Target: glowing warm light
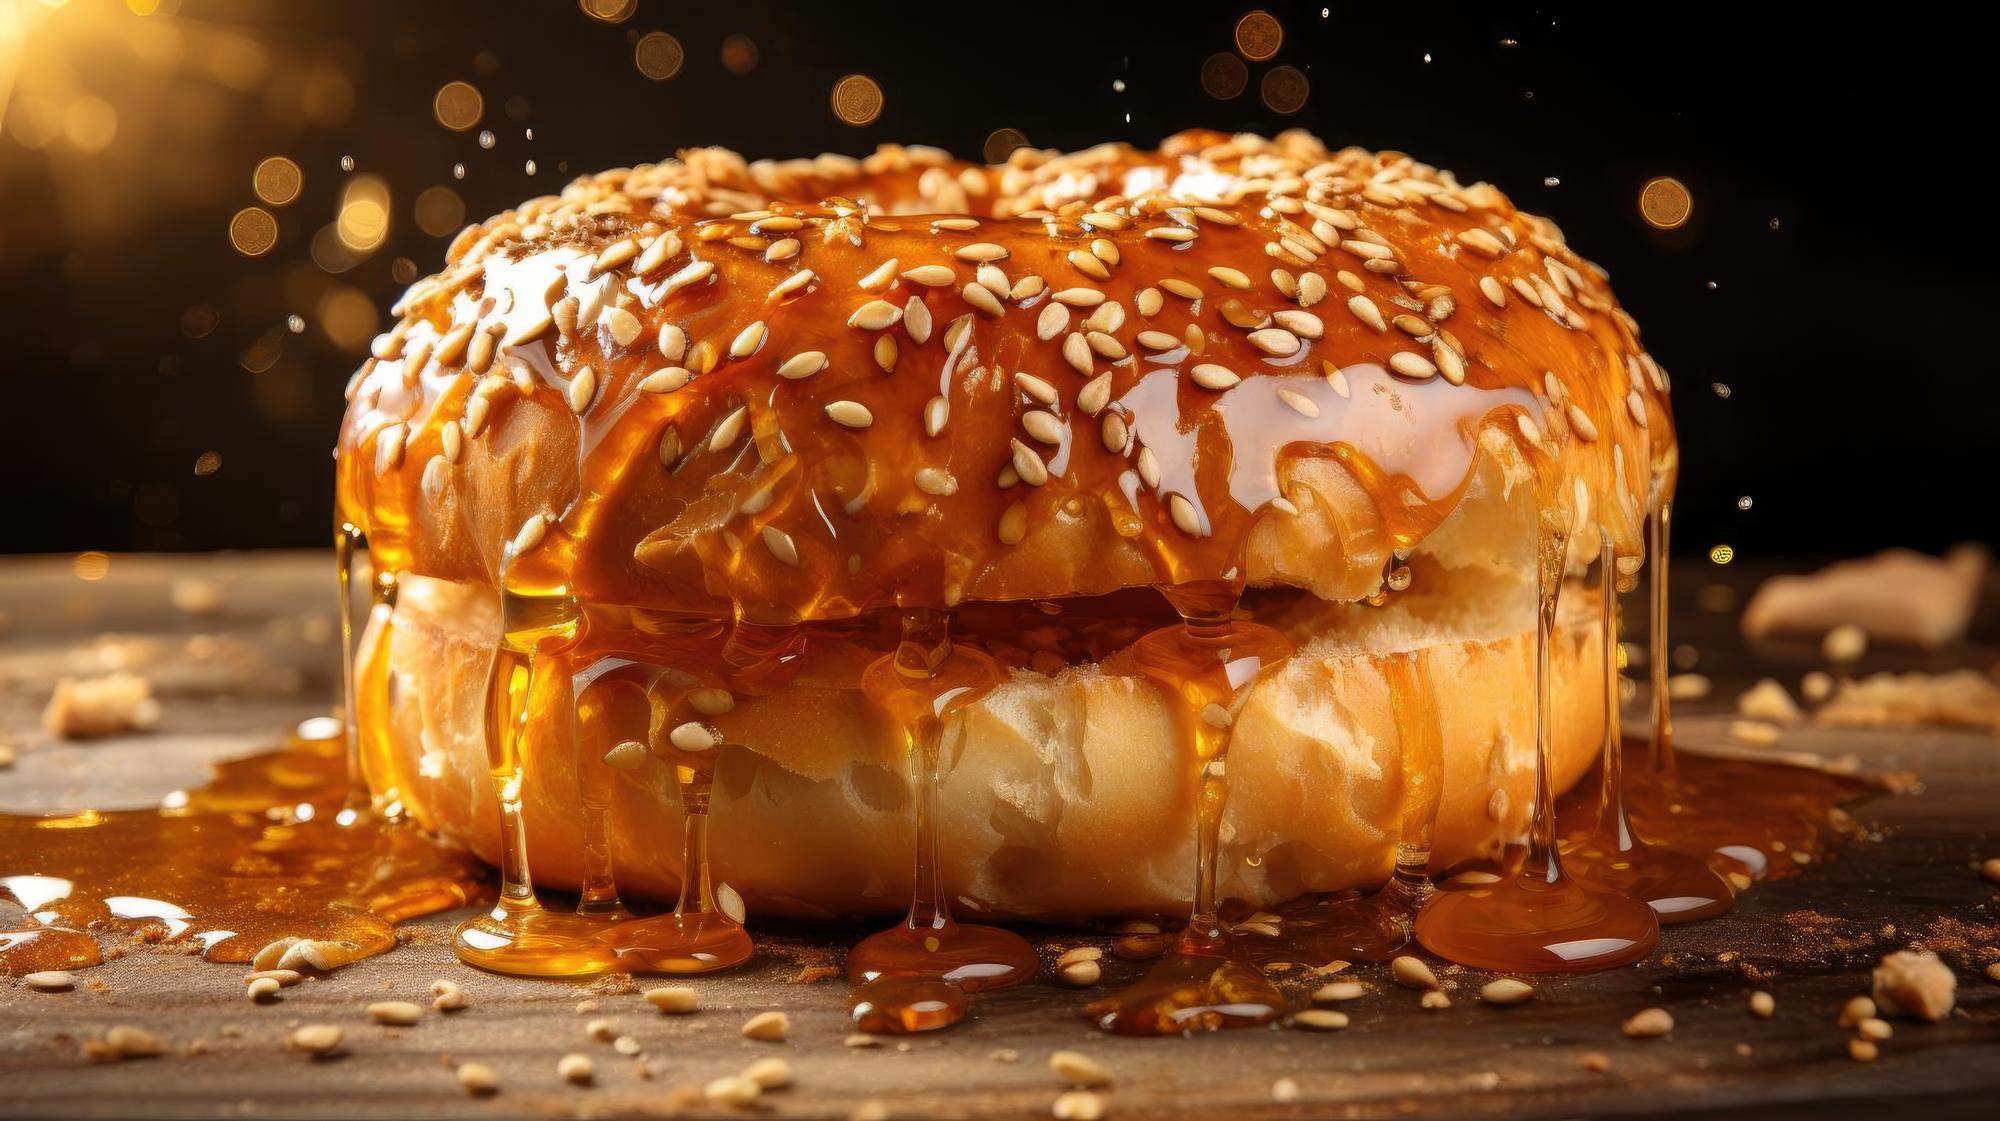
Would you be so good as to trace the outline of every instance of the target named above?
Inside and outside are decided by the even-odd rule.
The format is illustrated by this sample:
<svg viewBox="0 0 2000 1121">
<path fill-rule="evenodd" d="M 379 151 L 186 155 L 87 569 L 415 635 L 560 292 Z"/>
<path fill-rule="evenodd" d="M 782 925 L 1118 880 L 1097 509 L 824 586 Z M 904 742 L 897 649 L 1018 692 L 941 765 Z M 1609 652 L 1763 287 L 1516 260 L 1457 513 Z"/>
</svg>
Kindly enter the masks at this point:
<svg viewBox="0 0 2000 1121">
<path fill-rule="evenodd" d="M 1658 229 L 1667 230 L 1677 229 L 1685 224 L 1691 215 L 1692 205 L 1691 193 L 1680 180 L 1668 176 L 1660 176 L 1647 181 L 1640 192 L 1639 207 L 1642 218 L 1650 225 Z"/>
<path fill-rule="evenodd" d="M 464 81 L 454 80 L 441 87 L 434 98 L 434 115 L 439 124 L 452 131 L 468 131 L 478 123 L 484 112 L 483 98 L 477 88 Z"/>
<path fill-rule="evenodd" d="M 1265 61 L 1275 56 L 1282 45 L 1284 37 L 1283 25 L 1273 16 L 1264 10 L 1252 10 L 1239 18 L 1234 29 L 1234 41 L 1238 52 L 1251 61 Z"/>
<path fill-rule="evenodd" d="M 414 219 L 420 230 L 433 237 L 442 237 L 456 232 L 463 223 L 465 212 L 464 202 L 457 193 L 448 187 L 433 186 L 419 194 L 414 205 Z"/>
<path fill-rule="evenodd" d="M 873 78 L 862 74 L 851 74 L 839 79 L 830 93 L 830 103 L 834 113 L 844 123 L 857 127 L 869 124 L 879 118 L 884 105 L 883 90 Z"/>
<path fill-rule="evenodd" d="M 134 14 L 142 17 L 151 15 L 158 11 L 160 5 L 159 0 L 125 0 L 127 8 Z"/>
<path fill-rule="evenodd" d="M 1248 70 L 1243 61 L 1233 54 L 1226 52 L 1218 52 L 1205 60 L 1200 71 L 1201 86 L 1209 96 L 1219 100 L 1230 100 L 1242 94 L 1248 83 Z"/>
<path fill-rule="evenodd" d="M 1746 511 L 1752 509 L 1754 502 L 1753 496 L 1745 495 L 1738 498 L 1736 505 L 1739 510 Z"/>
<path fill-rule="evenodd" d="M 253 190 L 260 200 L 272 206 L 284 206 L 295 200 L 302 190 L 302 171 L 299 165 L 287 157 L 273 155 L 260 162 L 253 175 Z"/>
<path fill-rule="evenodd" d="M 1735 558 L 1735 551 L 1731 545 L 1725 544 L 1719 544 L 1711 548 L 1708 555 L 1711 562 L 1717 565 L 1727 565 Z"/>
<path fill-rule="evenodd" d="M 336 232 L 342 244 L 356 253 L 367 254 L 378 248 L 387 237 L 390 218 L 390 195 L 386 181 L 375 175 L 360 175 L 350 181 L 343 193 L 336 223 Z"/>
<path fill-rule="evenodd" d="M 1272 112 L 1282 115 L 1289 115 L 1297 112 L 1304 107 L 1310 95 L 1310 81 L 1303 72 L 1292 66 L 1276 66 L 1266 73 L 1260 82 L 1260 99 Z"/>
<path fill-rule="evenodd" d="M 655 81 L 665 81 L 674 78 L 681 70 L 684 60 L 684 49 L 677 38 L 663 31 L 652 31 L 641 37 L 634 45 L 634 64 L 643 76 Z"/>
<path fill-rule="evenodd" d="M 760 50 L 754 40 L 744 34 L 732 34 L 722 42 L 721 57 L 724 67 L 733 73 L 746 74 L 755 68 L 760 58 Z"/>
<path fill-rule="evenodd" d="M 263 256 L 275 246 L 279 230 L 275 217 L 261 207 L 245 207 L 234 215 L 229 226 L 229 236 L 232 247 L 241 254 L 252 258 Z"/>
<path fill-rule="evenodd" d="M 219 317 L 213 308 L 203 303 L 187 307 L 181 316 L 180 326 L 183 334 L 190 338 L 203 338 L 212 332 L 219 323 Z"/>
<path fill-rule="evenodd" d="M 109 102 L 94 96 L 83 96 L 70 103 L 62 114 L 62 130 L 64 138 L 71 146 L 84 153 L 100 152 L 110 145 L 118 130 L 118 114 Z"/>
<path fill-rule="evenodd" d="M 101 580 L 108 574 L 111 560 L 107 553 L 92 550 L 80 553 L 73 558 L 72 566 L 74 574 L 80 579 L 93 582 Z"/>
<path fill-rule="evenodd" d="M 1010 154 L 1016 149 L 1028 146 L 1029 140 L 1022 131 L 1012 128 L 1001 128 L 989 133 L 984 143 L 983 152 L 987 163 L 997 164 L 1005 162 Z"/>
<path fill-rule="evenodd" d="M 214 475 L 220 470 L 222 463 L 222 455 L 218 452 L 211 450 L 201 454 L 195 462 L 193 470 L 196 477 L 206 477 Z"/>
<path fill-rule="evenodd" d="M 341 282 L 331 282 L 321 295 L 315 313 L 319 326 L 331 342 L 346 353 L 363 354 L 380 327 L 379 314 L 372 299 L 359 289 Z"/>
<path fill-rule="evenodd" d="M 600 22 L 614 24 L 622 22 L 630 17 L 637 9 L 637 0 L 578 0 L 579 9 L 589 17 Z"/>
</svg>

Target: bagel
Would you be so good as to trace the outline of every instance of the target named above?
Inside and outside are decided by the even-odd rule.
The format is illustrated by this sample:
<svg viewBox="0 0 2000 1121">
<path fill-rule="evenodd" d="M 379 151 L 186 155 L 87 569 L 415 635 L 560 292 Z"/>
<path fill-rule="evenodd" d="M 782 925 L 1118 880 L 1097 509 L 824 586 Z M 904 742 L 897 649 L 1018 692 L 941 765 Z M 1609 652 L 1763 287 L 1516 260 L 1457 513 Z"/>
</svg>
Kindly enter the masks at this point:
<svg viewBox="0 0 2000 1121">
<path fill-rule="evenodd" d="M 1179 909 L 1192 863 L 1193 773 L 1176 751 L 1167 698 L 1120 659 L 1131 638 L 1175 619 L 1151 587 L 1214 582 L 1245 589 L 1242 611 L 1285 632 L 1298 653 L 1254 686 L 1232 734 L 1224 891 L 1259 902 L 1381 879 L 1398 821 L 1400 719 L 1436 720 L 1446 752 L 1435 859 L 1442 865 L 1486 852 L 1525 831 L 1535 738 L 1531 679 L 1538 545 L 1550 524 L 1567 527 L 1571 575 L 1608 544 L 1627 575 L 1642 557 L 1645 514 L 1671 492 L 1677 462 L 1667 380 L 1596 268 L 1499 192 L 1395 153 L 1329 149 L 1303 132 L 1265 138 L 1189 131 L 1148 152 L 1113 144 L 1071 154 L 1018 150 L 1001 166 L 968 164 L 931 149 L 887 146 L 868 158 L 749 162 L 718 148 L 585 178 L 462 232 L 439 273 L 411 285 L 353 380 L 336 451 L 337 509 L 400 589 L 363 635 L 358 719 L 376 792 L 490 859 L 498 852 L 481 708 L 507 596 L 569 596 L 595 628 L 587 649 L 646 649 L 645 618 L 700 618 L 789 629 L 807 644 L 803 670 L 722 716 L 713 824 L 717 874 L 760 910 L 805 916 L 897 909 L 907 900 L 909 828 L 899 735 L 861 697 L 859 671 L 891 646 L 881 621 L 908 607 L 938 609 L 1007 669 L 1006 681 L 955 720 L 943 789 L 941 867 L 955 896 L 980 913 L 1052 918 Z M 576 882 L 582 813 L 567 673 L 538 674 L 524 800 L 539 881 Z M 1554 743 L 1558 788 L 1588 769 L 1602 732 L 1602 624 L 1573 595 L 1554 635 Z M 666 766 L 618 772 L 611 820 L 621 885 L 670 895 L 680 875 L 676 795 Z M 1397 660 L 1415 661 L 1418 695 L 1391 689 Z"/>
</svg>

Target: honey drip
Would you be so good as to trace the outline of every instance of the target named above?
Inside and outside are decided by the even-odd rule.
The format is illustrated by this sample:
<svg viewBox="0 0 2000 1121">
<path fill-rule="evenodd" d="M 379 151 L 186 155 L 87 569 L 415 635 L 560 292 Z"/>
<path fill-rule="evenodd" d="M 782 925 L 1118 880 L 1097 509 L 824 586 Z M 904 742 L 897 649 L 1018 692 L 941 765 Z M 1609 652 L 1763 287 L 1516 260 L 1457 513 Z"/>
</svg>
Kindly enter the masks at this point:
<svg viewBox="0 0 2000 1121">
<path fill-rule="evenodd" d="M 855 987 L 850 1004 L 855 1025 L 865 1031 L 923 1031 L 947 1026 L 962 1019 L 970 1005 L 962 994 L 1011 986 L 1031 977 L 1040 963 L 1032 947 L 1019 936 L 1000 928 L 955 921 L 939 881 L 937 795 L 940 746 L 944 729 L 956 712 L 987 693 L 1002 677 L 999 667 L 988 655 L 950 641 L 947 614 L 915 607 L 903 613 L 902 638 L 895 652 L 874 662 L 864 673 L 863 690 L 902 730 L 915 794 L 913 899 L 904 922 L 861 941 L 848 955 L 847 971 Z"/>
<path fill-rule="evenodd" d="M 1658 943 L 1659 929 L 1653 909 L 1624 895 L 1584 881 L 1566 871 L 1557 844 L 1552 778 L 1553 734 L 1550 651 L 1569 535 L 1565 528 L 1545 523 L 1538 531 L 1538 584 L 1534 675 L 1536 730 L 1535 798 L 1527 853 L 1520 867 L 1493 883 L 1439 892 L 1417 915 L 1414 934 L 1426 950 L 1452 961 L 1498 972 L 1584 972 L 1611 968 L 1645 959 Z M 1544 503 L 1544 519 L 1558 516 Z"/>
<path fill-rule="evenodd" d="M 1196 796 L 1197 862 L 1190 920 L 1170 950 L 1136 983 L 1088 1005 L 1088 1014 L 1104 1031 L 1150 1037 L 1274 1023 L 1286 1010 L 1285 1000 L 1257 966 L 1232 953 L 1219 917 L 1216 887 L 1220 827 L 1227 800 L 1226 756 L 1236 715 L 1254 682 L 1292 654 L 1291 644 L 1273 629 L 1235 618 L 1238 590 L 1223 583 L 1202 583 L 1162 589 L 1183 620 L 1142 637 L 1128 652 L 1134 669 L 1162 686 L 1172 700 L 1182 745 L 1200 771 Z"/>
<path fill-rule="evenodd" d="M 1442 794 L 1443 742 L 1430 697 L 1434 689 L 1417 651 L 1390 658 L 1385 666 L 1399 733 L 1400 801 L 1399 831 L 1391 877 L 1381 888 L 1364 896 L 1332 899 L 1286 914 L 1284 953 L 1269 955 L 1297 961 L 1301 951 L 1310 961 L 1347 960 L 1384 961 L 1408 947 L 1416 913 L 1435 891 L 1429 877 L 1432 837 Z M 1404 568 L 1401 583 L 1407 588 L 1408 570 Z"/>
<path fill-rule="evenodd" d="M 341 648 L 343 739 L 345 749 L 347 789 L 342 810 L 343 814 L 364 815 L 372 812 L 372 796 L 363 764 L 356 681 L 356 642 L 358 637 L 352 588 L 358 547 L 363 546 L 361 530 L 350 522 L 339 521 L 333 535 L 340 603 L 339 620 Z M 389 606 L 393 608 L 393 576 L 383 572 L 390 595 Z M 385 586 L 378 581 L 376 586 L 379 592 Z"/>
<path fill-rule="evenodd" d="M 1635 831 L 1627 815 L 1618 687 L 1618 610 L 1616 564 L 1609 531 L 1600 533 L 1605 546 L 1598 565 L 1605 723 L 1598 812 L 1592 829 L 1574 838 L 1564 852 L 1580 875 L 1651 906 L 1662 925 L 1717 917 L 1733 908 L 1734 894 L 1728 883 L 1701 858 L 1647 842 Z"/>
<path fill-rule="evenodd" d="M 503 630 L 489 679 L 486 715 L 486 740 L 490 773 L 501 816 L 500 893 L 492 912 L 463 922 L 454 933 L 454 952 L 467 964 L 504 973 L 533 976 L 586 976 L 611 970 L 617 962 L 611 949 L 599 940 L 605 921 L 592 915 L 556 912 L 544 908 L 534 892 L 521 802 L 526 773 L 529 698 L 536 693 L 537 675 L 549 672 L 558 650 L 576 638 L 579 614 L 575 600 L 565 594 L 527 596 L 503 589 Z"/>
</svg>

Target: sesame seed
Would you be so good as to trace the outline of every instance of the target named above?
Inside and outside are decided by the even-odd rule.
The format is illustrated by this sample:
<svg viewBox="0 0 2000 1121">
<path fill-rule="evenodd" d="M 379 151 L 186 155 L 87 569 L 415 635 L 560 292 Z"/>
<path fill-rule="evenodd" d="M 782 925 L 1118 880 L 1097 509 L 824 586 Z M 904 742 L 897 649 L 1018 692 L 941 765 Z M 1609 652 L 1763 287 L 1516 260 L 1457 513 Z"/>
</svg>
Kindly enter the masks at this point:
<svg viewBox="0 0 2000 1121">
<path fill-rule="evenodd" d="M 898 259 L 890 258 L 865 275 L 857 284 L 863 291 L 875 291 L 887 286 L 897 274 Z"/>
<path fill-rule="evenodd" d="M 903 321 L 906 332 L 914 343 L 921 345 L 927 342 L 932 333 L 933 319 L 929 309 L 921 298 L 913 295 L 905 304 Z"/>
<path fill-rule="evenodd" d="M 1159 287 L 1179 297 L 1190 300 L 1199 300 L 1203 294 L 1201 289 L 1189 282 L 1176 278 L 1168 278 L 1159 281 Z"/>
<path fill-rule="evenodd" d="M 689 721 L 676 726 L 669 732 L 669 742 L 677 749 L 692 753 L 700 753 L 713 750 L 721 741 L 717 733 L 699 722 Z M 780 534 L 784 542 L 772 548 L 774 552 L 791 544 L 790 536 Z M 772 545 L 771 539 L 766 535 L 765 540 L 768 548 Z M 792 549 L 792 556 L 796 559 L 795 545 Z"/>
<path fill-rule="evenodd" d="M 1595 424 L 1589 417 L 1573 400 L 1566 408 L 1566 414 L 1570 421 L 1572 428 L 1584 442 L 1594 442 L 1598 436 L 1598 430 Z"/>
<path fill-rule="evenodd" d="M 1398 984 L 1408 988 L 1433 989 L 1439 988 L 1439 984 L 1435 975 L 1429 966 L 1422 959 L 1409 955 L 1397 955 L 1390 963 L 1392 979 Z"/>
<path fill-rule="evenodd" d="M 1496 278 L 1490 275 L 1481 277 L 1479 281 L 1480 290 L 1487 300 L 1497 308 L 1505 308 L 1507 300 L 1506 286 Z"/>
<path fill-rule="evenodd" d="M 538 512 L 526 519 L 510 543 L 507 553 L 508 557 L 515 558 L 531 551 L 541 543 L 546 533 L 546 517 Z"/>
<path fill-rule="evenodd" d="M 969 305 L 982 314 L 996 318 L 1002 315 L 1005 309 L 999 298 L 988 288 L 975 282 L 965 285 L 961 290 L 961 295 Z"/>
<path fill-rule="evenodd" d="M 1116 338 L 1100 330 L 1090 330 L 1085 333 L 1085 342 L 1096 354 L 1109 360 L 1116 361 L 1127 357 L 1127 349 Z"/>
<path fill-rule="evenodd" d="M 801 269 L 791 274 L 774 286 L 767 299 L 774 300 L 782 299 L 812 283 L 817 278 L 812 269 Z"/>
<path fill-rule="evenodd" d="M 1062 354 L 1066 361 L 1082 375 L 1091 376 L 1094 372 L 1094 363 L 1089 343 L 1081 333 L 1071 332 L 1065 339 L 1062 345 Z"/>
<path fill-rule="evenodd" d="M 740 436 L 747 421 L 747 406 L 739 406 L 724 417 L 711 434 L 707 445 L 710 450 L 719 450 L 732 445 Z"/>
<path fill-rule="evenodd" d="M 1348 299 L 1347 306 L 1352 314 L 1377 332 L 1385 331 L 1388 325 L 1378 307 L 1366 296 L 1357 294 Z"/>
<path fill-rule="evenodd" d="M 796 567 L 800 559 L 796 543 L 789 534 L 774 526 L 767 525 L 761 528 L 761 537 L 768 550 L 778 560 L 787 566 Z"/>
<path fill-rule="evenodd" d="M 663 286 L 662 297 L 673 294 L 683 288 L 698 284 L 708 279 L 714 274 L 715 266 L 711 261 L 693 261 L 669 276 Z"/>
<path fill-rule="evenodd" d="M 741 1032 L 745 1038 L 766 1042 L 784 1041 L 789 1031 L 789 1017 L 783 1011 L 765 1011 L 753 1016 L 742 1025 Z"/>
<path fill-rule="evenodd" d="M 1644 400 L 1636 389 L 1627 394 L 1626 401 L 1629 411 L 1634 421 L 1639 427 L 1644 428 L 1648 426 L 1648 416 Z"/>
<path fill-rule="evenodd" d="M 1775 999 L 1771 993 L 1762 990 L 1752 992 L 1748 999 L 1749 1009 L 1754 1016 L 1763 1019 L 1771 1019 L 1775 1012 Z"/>
<path fill-rule="evenodd" d="M 935 437 L 942 431 L 949 417 L 949 401 L 940 394 L 927 401 L 924 410 L 924 425 L 927 436 Z"/>
<path fill-rule="evenodd" d="M 872 349 L 873 358 L 879 368 L 886 372 L 893 372 L 900 351 L 894 335 L 884 334 L 878 336 Z"/>
<path fill-rule="evenodd" d="M 1192 537 L 1202 537 L 1206 536 L 1198 513 L 1192 503 L 1182 495 L 1176 493 L 1168 496 L 1168 507 L 1171 519 L 1176 527 L 1185 534 Z"/>
<path fill-rule="evenodd" d="M 1526 1001 L 1534 995 L 1534 988 L 1527 983 L 1513 978 L 1498 978 L 1484 984 L 1480 991 L 1480 997 L 1483 1002 L 1498 1005 L 1515 1005 Z"/>
<path fill-rule="evenodd" d="M 1433 345 L 1433 359 L 1442 376 L 1452 385 L 1464 385 L 1466 373 L 1463 361 L 1456 350 L 1441 339 Z"/>
<path fill-rule="evenodd" d="M 1051 295 L 1051 299 L 1062 304 L 1078 307 L 1095 307 L 1103 303 L 1106 297 L 1099 289 L 1086 287 L 1074 287 L 1058 290 Z"/>
<path fill-rule="evenodd" d="M 1216 266 L 1208 269 L 1208 275 L 1228 287 L 1241 290 L 1246 290 L 1251 287 L 1250 278 L 1239 270 L 1224 266 Z"/>
<path fill-rule="evenodd" d="M 1120 413 L 1106 413 L 1102 420 L 1100 434 L 1102 443 L 1106 450 L 1114 454 L 1123 454 L 1129 438 L 1129 430 L 1126 422 Z"/>
<path fill-rule="evenodd" d="M 902 277 L 912 283 L 928 287 L 940 287 L 952 285 L 956 282 L 955 274 L 950 267 L 942 265 L 923 265 L 901 272 Z"/>
<path fill-rule="evenodd" d="M 1046 483 L 1049 477 L 1046 464 L 1034 450 L 1017 438 L 1010 438 L 1011 456 L 1011 464 L 1022 480 L 1031 486 L 1040 486 Z"/>
<path fill-rule="evenodd" d="M 1141 480 L 1148 489 L 1158 490 L 1161 482 L 1161 472 L 1156 454 L 1150 448 L 1141 446 L 1136 465 Z"/>
<path fill-rule="evenodd" d="M 1247 337 L 1248 341 L 1258 349 L 1277 357 L 1288 357 L 1297 353 L 1303 344 L 1299 338 L 1289 331 L 1279 328 L 1267 328 L 1251 332 Z"/>
<path fill-rule="evenodd" d="M 809 350 L 794 355 L 784 361 L 777 370 L 778 377 L 788 380 L 799 380 L 813 375 L 825 369 L 829 362 L 823 351 Z"/>
<path fill-rule="evenodd" d="M 1136 340 L 1141 346 L 1153 351 L 1165 351 L 1181 346 L 1181 340 L 1171 333 L 1154 330 L 1144 330 L 1137 333 Z"/>
<path fill-rule="evenodd" d="M 926 466 L 915 471 L 914 480 L 917 488 L 927 494 L 935 496 L 949 496 L 957 493 L 958 487 L 956 479 L 947 469 L 932 466 Z"/>
<path fill-rule="evenodd" d="M 637 387 L 640 391 L 648 393 L 671 393 L 684 387 L 691 378 L 690 372 L 680 367 L 669 366 L 649 374 L 639 382 Z"/>
<path fill-rule="evenodd" d="M 1307 418 L 1316 418 L 1321 414 L 1318 404 L 1307 396 L 1286 388 L 1279 388 L 1276 393 L 1282 401 L 1294 411 Z"/>
<path fill-rule="evenodd" d="M 862 429 L 871 426 L 874 418 L 871 411 L 863 404 L 850 400 L 837 400 L 826 405 L 824 411 L 828 417 L 844 427 L 855 429 Z"/>
<path fill-rule="evenodd" d="M 1226 390 L 1241 382 L 1241 377 L 1227 368 L 1219 365 L 1205 363 L 1194 366 L 1190 373 L 1193 381 L 1201 387 L 1213 390 Z"/>
<path fill-rule="evenodd" d="M 1038 316 L 1036 332 L 1040 341 L 1048 341 L 1065 330 L 1070 322 L 1070 313 L 1068 307 L 1058 302 L 1051 302 L 1042 309 Z"/>
<path fill-rule="evenodd" d="M 636 257 L 640 248 L 634 238 L 627 237 L 614 242 L 603 249 L 587 271 L 587 278 L 593 279 L 605 272 L 615 269 Z"/>
<path fill-rule="evenodd" d="M 1272 318 L 1279 326 L 1302 338 L 1309 339 L 1318 339 L 1323 335 L 1324 325 L 1320 317 L 1301 310 L 1284 309 L 1274 313 Z"/>
<path fill-rule="evenodd" d="M 656 270 L 671 257 L 677 255 L 683 246 L 678 235 L 671 231 L 667 231 L 653 238 L 648 244 L 634 266 L 634 272 L 642 277 Z"/>
<path fill-rule="evenodd" d="M 980 264 L 975 271 L 975 281 L 998 298 L 1005 299 L 1010 292 L 1010 284 L 1003 270 L 991 264 Z"/>
<path fill-rule="evenodd" d="M 1458 232 L 1455 239 L 1459 244 L 1485 256 L 1496 259 L 1504 255 L 1508 250 L 1506 245 L 1486 229 L 1475 227 Z"/>
<path fill-rule="evenodd" d="M 1313 1031 L 1335 1031 L 1347 1028 L 1350 1023 L 1350 1018 L 1346 1013 L 1335 1010 L 1314 1008 L 1303 1010 L 1295 1014 L 1292 1020 L 1293 1027 Z"/>
<path fill-rule="evenodd" d="M 1115 332 L 1123 326 L 1126 317 L 1123 305 L 1116 301 L 1108 301 L 1097 308 L 1085 319 L 1084 324 L 1086 329 L 1107 333 Z"/>
<path fill-rule="evenodd" d="M 1051 1054 L 1048 1063 L 1050 1072 L 1058 1082 L 1069 1086 L 1100 1087 L 1112 1084 L 1112 1072 L 1102 1063 L 1080 1052 L 1072 1050 L 1057 1050 Z"/>
<path fill-rule="evenodd" d="M 1017 501 L 1009 505 L 1003 512 L 998 522 L 997 533 L 999 540 L 1006 545 L 1018 545 L 1025 537 L 1027 511 L 1024 503 Z"/>
<path fill-rule="evenodd" d="M 1058 1095 L 1051 1107 L 1051 1115 L 1058 1121 L 1099 1121 L 1106 1116 L 1107 1107 L 1103 1096 L 1088 1090 L 1072 1090 Z"/>
<path fill-rule="evenodd" d="M 1025 372 L 1015 372 L 1014 381 L 1017 388 L 1030 397 L 1044 404 L 1053 405 L 1058 399 L 1058 393 L 1051 384 L 1040 378 Z"/>
<path fill-rule="evenodd" d="M 1388 362 L 1389 366 L 1394 372 L 1413 379 L 1429 378 L 1437 373 L 1436 367 L 1429 359 L 1418 353 L 1404 351 L 1391 355 Z"/>
<path fill-rule="evenodd" d="M 1028 300 L 1042 293 L 1047 287 L 1046 282 L 1039 276 L 1029 275 L 1014 284 L 1007 294 L 1009 298 L 1018 303 Z"/>
<path fill-rule="evenodd" d="M 958 248 L 953 254 L 959 259 L 970 262 L 984 263 L 1006 258 L 1010 253 L 1005 247 L 995 243 L 985 242 L 976 242 Z"/>
<path fill-rule="evenodd" d="M 1103 261 L 1090 253 L 1079 250 L 1071 250 L 1066 255 L 1066 259 L 1072 266 L 1085 275 L 1098 280 L 1109 280 L 1110 270 Z"/>
<path fill-rule="evenodd" d="M 1077 408 L 1087 415 L 1095 416 L 1109 403 L 1111 389 L 1111 371 L 1106 371 L 1092 378 L 1079 392 L 1077 398 Z"/>
<path fill-rule="evenodd" d="M 1134 298 L 1135 307 L 1142 317 L 1150 318 L 1158 314 L 1163 305 L 1163 300 L 1158 289 L 1153 287 L 1145 287 L 1136 292 Z"/>
<path fill-rule="evenodd" d="M 884 330 L 899 321 L 903 313 L 901 309 L 884 300 L 877 299 L 864 304 L 852 314 L 848 320 L 848 326 L 873 331 Z"/>
<path fill-rule="evenodd" d="M 1173 225 L 1162 225 L 1145 230 L 1143 236 L 1150 239 L 1179 243 L 1191 242 L 1198 236 L 1195 230 Z"/>
<path fill-rule="evenodd" d="M 1040 410 L 1029 410 L 1020 417 L 1023 427 L 1031 437 L 1045 444 L 1058 445 L 1062 443 L 1067 430 L 1062 421 L 1051 412 Z"/>
<path fill-rule="evenodd" d="M 1326 280 L 1316 272 L 1306 272 L 1300 276 L 1297 285 L 1296 299 L 1302 308 L 1308 308 L 1317 304 L 1326 296 L 1328 290 Z"/>
</svg>

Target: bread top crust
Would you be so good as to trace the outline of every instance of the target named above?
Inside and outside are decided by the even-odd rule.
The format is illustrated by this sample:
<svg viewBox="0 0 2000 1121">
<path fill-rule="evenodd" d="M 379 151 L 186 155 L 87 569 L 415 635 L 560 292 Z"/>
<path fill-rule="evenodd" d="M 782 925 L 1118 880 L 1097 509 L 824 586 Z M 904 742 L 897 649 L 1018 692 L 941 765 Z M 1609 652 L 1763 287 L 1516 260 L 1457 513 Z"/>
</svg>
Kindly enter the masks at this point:
<svg viewBox="0 0 2000 1121">
<path fill-rule="evenodd" d="M 1018 150 L 1004 166 L 972 165 L 926 149 L 885 147 L 869 158 L 749 163 L 719 148 L 591 177 L 462 232 L 443 272 L 413 284 L 354 381 L 337 451 L 340 509 L 388 568 L 525 589 L 564 587 L 587 600 L 790 622 L 886 607 L 1093 595 L 1155 582 L 1284 582 L 1346 600 L 1377 590 L 1384 558 L 1419 545 L 1463 499 L 1481 463 L 1499 460 L 1579 526 L 1605 524 L 1625 554 L 1639 553 L 1641 513 L 1670 483 L 1677 462 L 1666 381 L 1596 267 L 1569 251 L 1551 222 L 1517 211 L 1504 195 L 1395 153 L 1328 149 L 1303 132 L 1265 138 L 1185 131 L 1151 152 L 1114 144 L 1066 155 Z"/>
</svg>

